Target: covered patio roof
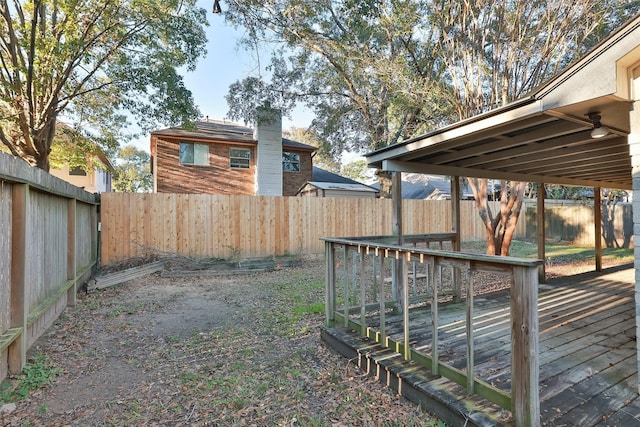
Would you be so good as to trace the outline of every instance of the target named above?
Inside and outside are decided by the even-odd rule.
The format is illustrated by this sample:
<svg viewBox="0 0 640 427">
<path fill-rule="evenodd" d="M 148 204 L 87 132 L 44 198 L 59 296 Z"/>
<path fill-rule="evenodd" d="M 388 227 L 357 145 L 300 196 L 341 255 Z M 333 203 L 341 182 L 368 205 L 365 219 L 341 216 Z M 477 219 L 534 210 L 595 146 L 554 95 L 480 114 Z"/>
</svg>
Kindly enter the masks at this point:
<svg viewBox="0 0 640 427">
<path fill-rule="evenodd" d="M 463 176 L 610 188 L 631 190 L 632 186 L 632 168 L 628 137 L 631 131 L 630 112 L 634 98 L 633 83 L 640 73 L 640 16 L 630 21 L 561 74 L 544 84 L 525 98 L 506 106 L 418 137 L 386 147 L 366 155 L 369 166 L 389 171 L 426 173 L 453 176 Z M 599 112 L 602 124 L 612 131 L 604 137 L 596 139 L 590 136 L 593 125 L 587 114 Z"/>
</svg>

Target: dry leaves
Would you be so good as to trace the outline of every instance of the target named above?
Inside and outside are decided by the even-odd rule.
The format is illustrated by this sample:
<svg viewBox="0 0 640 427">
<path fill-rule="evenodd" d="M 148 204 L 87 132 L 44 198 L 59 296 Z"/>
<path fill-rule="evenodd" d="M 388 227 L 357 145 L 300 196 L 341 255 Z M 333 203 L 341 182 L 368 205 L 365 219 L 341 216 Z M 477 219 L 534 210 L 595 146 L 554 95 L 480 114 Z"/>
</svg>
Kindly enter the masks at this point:
<svg viewBox="0 0 640 427">
<path fill-rule="evenodd" d="M 354 364 L 327 348 L 318 336 L 324 313 L 317 308 L 324 299 L 324 272 L 322 261 L 310 259 L 303 266 L 242 276 L 166 278 L 155 275 L 89 295 L 81 295 L 77 306 L 67 310 L 63 316 L 38 342 L 33 351 L 48 356 L 63 372 L 54 385 L 33 394 L 28 400 L 20 402 L 12 413 L 0 415 L 1 425 L 152 425 L 323 426 L 352 426 L 437 425 L 434 419 L 357 369 Z"/>
</svg>

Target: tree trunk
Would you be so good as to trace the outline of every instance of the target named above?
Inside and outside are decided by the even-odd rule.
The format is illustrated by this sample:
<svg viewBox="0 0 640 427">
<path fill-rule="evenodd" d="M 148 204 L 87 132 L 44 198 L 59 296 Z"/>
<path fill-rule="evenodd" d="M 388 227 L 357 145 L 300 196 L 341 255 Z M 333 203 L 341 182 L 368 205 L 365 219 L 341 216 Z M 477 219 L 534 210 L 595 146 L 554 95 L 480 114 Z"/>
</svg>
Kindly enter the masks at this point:
<svg viewBox="0 0 640 427">
<path fill-rule="evenodd" d="M 490 255 L 497 255 L 508 256 L 522 206 L 526 184 L 523 182 L 511 182 L 509 188 L 506 181 L 501 182 L 500 214 L 494 217 L 488 201 L 489 197 L 488 184 L 486 179 L 474 178 L 467 178 L 474 195 L 475 205 L 482 221 L 485 226 L 486 236 L 486 253 Z"/>
<path fill-rule="evenodd" d="M 496 248 L 494 236 L 494 229 L 492 218 L 492 213 L 488 202 L 487 179 L 467 178 L 473 193 L 476 208 L 485 227 L 486 235 L 486 245 L 487 243 L 486 253 L 490 255 L 496 255 Z"/>
<path fill-rule="evenodd" d="M 392 184 L 392 173 L 388 171 L 376 170 L 376 174 L 378 177 L 380 185 L 380 198 L 391 198 Z"/>
<path fill-rule="evenodd" d="M 32 155 L 28 155 L 24 158 L 32 165 L 49 172 L 50 168 L 49 156 L 51 152 L 51 146 L 55 137 L 56 123 L 55 117 L 47 121 L 47 122 L 44 126 L 36 130 L 32 130 L 32 134 L 29 136 L 35 151 Z"/>
<path fill-rule="evenodd" d="M 524 199 L 524 192 L 526 188 L 526 183 L 522 182 L 513 182 L 511 190 L 511 195 L 509 196 L 508 211 L 505 222 L 503 226 L 504 231 L 500 247 L 501 248 L 500 255 L 504 256 L 508 256 L 510 252 L 510 246 L 514 235 Z M 500 203 L 505 203 L 502 199 Z"/>
</svg>

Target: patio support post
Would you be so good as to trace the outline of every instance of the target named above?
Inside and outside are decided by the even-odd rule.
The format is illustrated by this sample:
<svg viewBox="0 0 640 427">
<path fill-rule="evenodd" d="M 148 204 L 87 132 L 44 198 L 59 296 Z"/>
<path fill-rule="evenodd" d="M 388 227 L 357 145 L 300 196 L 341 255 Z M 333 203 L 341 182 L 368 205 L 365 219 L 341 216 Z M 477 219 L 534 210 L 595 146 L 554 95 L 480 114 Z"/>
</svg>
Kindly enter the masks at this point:
<svg viewBox="0 0 640 427">
<path fill-rule="evenodd" d="M 602 271 L 602 217 L 601 192 L 601 187 L 594 187 L 594 218 L 595 260 L 595 270 L 599 272 Z"/>
<path fill-rule="evenodd" d="M 459 252 L 461 249 L 461 235 L 460 231 L 461 227 L 460 208 L 460 195 L 461 191 L 460 186 L 460 176 L 455 176 L 451 178 L 451 198 L 452 220 L 452 231 L 456 233 L 456 239 L 453 243 L 453 250 Z M 453 272 L 453 282 L 455 293 L 454 298 L 454 302 L 459 302 L 462 300 L 461 289 L 461 273 L 459 268 L 454 267 Z"/>
<path fill-rule="evenodd" d="M 540 427 L 539 375 L 538 320 L 538 292 L 537 269 L 533 267 L 515 266 L 513 272 L 513 285 L 511 289 L 511 338 L 512 352 L 512 396 L 513 414 L 516 427 Z"/>
<path fill-rule="evenodd" d="M 392 227 L 393 235 L 397 238 L 396 243 L 398 246 L 402 246 L 403 242 L 403 223 L 402 200 L 402 172 L 392 172 L 392 187 L 391 191 L 392 195 L 392 199 L 393 223 Z M 402 307 L 405 303 L 402 299 L 403 291 L 400 287 L 404 282 L 403 272 L 405 271 L 404 264 L 405 261 L 403 257 L 397 257 L 392 263 L 393 275 L 392 273 L 393 283 L 393 288 L 396 292 L 395 295 L 400 302 Z"/>
<path fill-rule="evenodd" d="M 461 228 L 460 205 L 461 194 L 460 181 L 460 176 L 456 176 L 451 178 L 451 198 L 452 220 L 452 230 L 456 235 L 456 240 L 453 244 L 453 250 L 459 252 L 461 249 L 461 234 L 460 230 Z"/>
<path fill-rule="evenodd" d="M 402 182 L 401 180 L 402 172 L 392 172 L 392 194 L 393 214 L 392 221 L 393 219 L 392 231 L 394 236 L 397 237 L 396 245 L 402 245 L 403 241 L 403 224 L 402 201 Z"/>
<path fill-rule="evenodd" d="M 545 187 L 543 182 L 539 182 L 536 200 L 536 237 L 538 248 L 538 258 L 542 260 L 546 262 L 545 245 L 546 236 L 545 233 Z M 545 262 L 543 262 L 538 268 L 538 279 L 539 283 L 546 283 L 546 277 Z"/>
<path fill-rule="evenodd" d="M 634 79 L 632 92 L 635 99 L 629 111 L 630 133 L 628 136 L 628 141 L 632 165 L 632 181 L 633 197 L 632 201 L 633 219 L 634 249 L 635 293 L 636 319 L 636 336 L 640 336 L 640 67 L 637 67 L 631 74 Z M 640 373 L 640 340 L 636 340 L 636 353 L 638 369 Z M 640 376 L 638 376 L 638 389 L 640 393 Z"/>
</svg>

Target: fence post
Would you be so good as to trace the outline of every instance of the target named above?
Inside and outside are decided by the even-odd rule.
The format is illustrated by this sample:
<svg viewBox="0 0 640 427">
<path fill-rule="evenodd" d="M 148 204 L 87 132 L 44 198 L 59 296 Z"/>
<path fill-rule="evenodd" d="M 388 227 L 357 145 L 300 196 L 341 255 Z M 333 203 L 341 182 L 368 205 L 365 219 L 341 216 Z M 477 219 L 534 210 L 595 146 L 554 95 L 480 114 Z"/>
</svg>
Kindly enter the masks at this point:
<svg viewBox="0 0 640 427">
<path fill-rule="evenodd" d="M 11 252 L 12 261 L 11 266 L 10 328 L 21 328 L 22 332 L 8 348 L 8 368 L 10 373 L 19 375 L 26 363 L 27 337 L 27 321 L 28 311 L 27 304 L 28 262 L 27 258 L 28 250 L 27 238 L 30 234 L 29 209 L 30 190 L 28 184 L 22 184 L 14 183 L 12 191 L 12 217 Z"/>
<path fill-rule="evenodd" d="M 513 266 L 513 281 L 510 306 L 511 313 L 512 379 L 512 400 L 514 420 L 517 427 L 540 427 L 539 380 L 538 334 L 538 276 L 537 267 Z"/>
<path fill-rule="evenodd" d="M 73 285 L 67 290 L 67 305 L 73 306 L 76 304 L 77 284 L 76 278 L 77 278 L 76 242 L 76 199 L 69 199 L 67 205 L 67 280 L 73 280 Z"/>
</svg>

